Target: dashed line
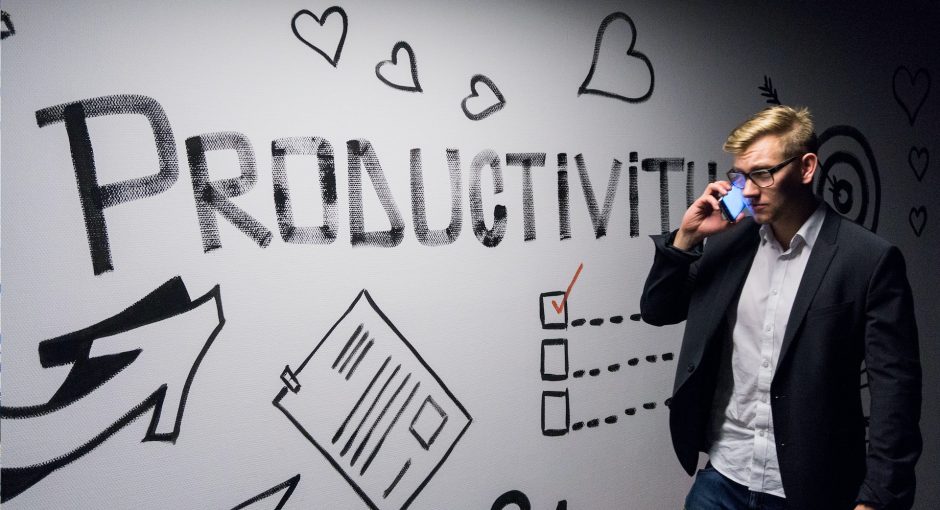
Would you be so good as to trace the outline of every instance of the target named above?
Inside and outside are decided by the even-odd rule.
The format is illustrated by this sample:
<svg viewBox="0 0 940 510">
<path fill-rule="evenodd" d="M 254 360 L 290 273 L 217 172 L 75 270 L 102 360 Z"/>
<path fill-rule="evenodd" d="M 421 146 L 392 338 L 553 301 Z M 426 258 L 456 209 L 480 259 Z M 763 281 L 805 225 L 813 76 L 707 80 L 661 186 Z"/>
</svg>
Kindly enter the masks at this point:
<svg viewBox="0 0 940 510">
<path fill-rule="evenodd" d="M 579 431 L 586 427 L 589 428 L 597 428 L 601 423 L 601 418 L 594 418 L 584 421 L 577 421 L 571 425 L 571 431 Z M 603 418 L 603 423 L 610 425 L 618 423 L 619 419 L 619 415 L 611 415 Z M 654 410 L 657 406 L 657 402 L 647 402 L 641 405 L 644 410 Z M 624 410 L 624 414 L 628 416 L 635 416 L 638 408 L 632 407 Z M 671 403 L 671 398 L 664 401 L 664 406 L 669 407 Z"/>
<path fill-rule="evenodd" d="M 582 378 L 586 375 L 590 375 L 592 377 L 596 377 L 602 374 L 603 370 L 600 368 L 593 368 L 591 369 L 580 369 L 572 371 L 572 377 L 577 378 Z M 606 371 L 610 373 L 618 372 L 621 368 L 621 364 L 617 363 L 606 366 Z M 652 355 L 647 355 L 644 359 L 649 363 L 656 363 L 659 358 L 656 354 Z M 670 361 L 674 359 L 673 353 L 664 353 L 660 356 L 663 361 Z M 640 358 L 632 358 L 627 361 L 628 366 L 636 366 L 640 363 Z"/>
<path fill-rule="evenodd" d="M 599 317 L 590 319 L 586 318 L 580 318 L 571 321 L 571 327 L 579 327 L 589 323 L 592 326 L 600 326 L 604 324 L 605 320 L 613 324 L 622 324 L 624 321 L 624 315 L 616 315 L 608 318 Z M 628 317 L 633 321 L 640 321 L 640 314 L 633 314 Z"/>
</svg>

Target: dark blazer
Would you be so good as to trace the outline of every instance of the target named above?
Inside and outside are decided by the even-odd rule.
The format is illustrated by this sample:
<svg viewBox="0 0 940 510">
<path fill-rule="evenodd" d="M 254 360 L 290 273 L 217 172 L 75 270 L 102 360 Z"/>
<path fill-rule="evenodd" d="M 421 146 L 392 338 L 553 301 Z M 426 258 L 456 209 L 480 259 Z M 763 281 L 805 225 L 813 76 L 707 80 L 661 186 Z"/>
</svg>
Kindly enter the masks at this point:
<svg viewBox="0 0 940 510">
<path fill-rule="evenodd" d="M 921 373 L 913 305 L 903 257 L 897 248 L 826 207 L 826 215 L 796 294 L 771 387 L 771 404 L 780 472 L 790 509 L 851 509 L 856 501 L 870 502 L 886 509 L 906 509 L 912 506 L 915 486 L 914 467 L 923 446 L 919 428 L 921 397 Z M 671 236 L 654 236 L 656 255 L 641 298 L 642 319 L 655 326 L 687 321 L 679 356 L 670 410 L 670 427 L 675 451 L 683 467 L 691 475 L 697 466 L 699 451 L 708 451 L 707 432 L 724 344 L 730 334 L 729 312 L 733 312 L 759 243 L 758 226 L 750 217 L 688 253 L 671 247 Z M 868 448 L 860 390 L 860 369 L 864 359 L 871 396 Z"/>
</svg>

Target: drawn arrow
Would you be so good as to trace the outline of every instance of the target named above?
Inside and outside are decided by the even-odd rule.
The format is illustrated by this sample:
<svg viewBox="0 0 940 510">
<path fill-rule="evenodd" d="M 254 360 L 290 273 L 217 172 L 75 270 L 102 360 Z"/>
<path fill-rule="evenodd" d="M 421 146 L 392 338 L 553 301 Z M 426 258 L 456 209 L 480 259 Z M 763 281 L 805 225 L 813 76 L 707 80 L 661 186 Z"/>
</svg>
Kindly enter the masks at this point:
<svg viewBox="0 0 940 510">
<path fill-rule="evenodd" d="M 30 448 L 17 441 L 15 457 L 40 454 L 52 459 L 22 462 L 20 458 L 10 459 L 11 452 L 7 450 L 0 476 L 0 503 L 18 495 L 56 470 L 82 457 L 152 408 L 153 412 L 143 441 L 175 442 L 179 435 L 187 397 L 199 365 L 225 322 L 218 285 L 197 300 L 191 300 L 181 278 L 175 277 L 123 311 L 90 327 L 41 342 L 39 346 L 40 363 L 45 368 L 71 364 L 72 368 L 54 395 L 45 403 L 21 407 L 0 407 L 4 435 L 33 439 L 42 443 L 68 444 L 65 454 L 47 454 L 48 446 Z M 147 375 L 156 375 L 170 382 L 150 384 L 157 388 L 114 421 L 106 417 L 116 402 L 127 401 L 128 387 L 135 389 L 146 383 Z M 76 435 L 74 429 L 86 423 L 104 419 L 104 425 L 99 424 L 92 437 L 76 446 L 70 443 Z M 173 376 L 166 375 L 166 367 L 176 367 L 180 373 Z M 194 333 L 208 338 L 194 343 L 189 340 Z M 125 368 L 136 362 L 135 369 L 117 377 Z M 184 355 L 185 350 L 199 349 L 197 354 Z M 93 391 L 96 396 L 83 401 Z M 37 431 L 53 431 L 44 435 Z"/>
</svg>

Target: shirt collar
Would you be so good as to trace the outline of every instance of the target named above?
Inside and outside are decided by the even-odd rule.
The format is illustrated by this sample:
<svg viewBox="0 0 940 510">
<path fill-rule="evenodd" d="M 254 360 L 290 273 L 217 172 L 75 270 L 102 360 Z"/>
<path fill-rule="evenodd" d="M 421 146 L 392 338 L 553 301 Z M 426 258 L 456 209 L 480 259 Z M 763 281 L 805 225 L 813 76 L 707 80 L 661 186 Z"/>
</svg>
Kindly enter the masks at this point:
<svg viewBox="0 0 940 510">
<path fill-rule="evenodd" d="M 790 241 L 790 248 L 793 249 L 800 245 L 804 245 L 811 250 L 817 239 L 825 217 L 825 211 L 826 207 L 824 202 L 820 201 L 819 205 L 811 215 L 804 223 Z M 772 227 L 768 224 L 763 224 L 760 228 L 761 244 L 763 245 L 772 240 L 776 242 L 773 233 Z"/>
</svg>

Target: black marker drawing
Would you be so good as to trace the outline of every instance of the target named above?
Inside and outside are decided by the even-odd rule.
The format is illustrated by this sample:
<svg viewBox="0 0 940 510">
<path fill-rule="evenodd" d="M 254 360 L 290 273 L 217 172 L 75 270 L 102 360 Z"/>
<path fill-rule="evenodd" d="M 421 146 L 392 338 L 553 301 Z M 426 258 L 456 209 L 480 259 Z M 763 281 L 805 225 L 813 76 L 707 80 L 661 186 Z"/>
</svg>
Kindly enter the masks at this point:
<svg viewBox="0 0 940 510">
<path fill-rule="evenodd" d="M 540 294 L 539 301 L 539 307 L 540 321 L 543 329 L 567 329 L 568 319 L 568 303 L 567 299 L 563 299 L 566 293 L 563 291 L 553 291 Z M 551 302 L 556 298 L 563 301 L 563 313 L 556 311 Z"/>
<path fill-rule="evenodd" d="M 273 233 L 257 220 L 234 204 L 230 199 L 245 194 L 253 188 L 257 181 L 257 173 L 255 160 L 250 140 L 243 134 L 236 132 L 218 132 L 204 134 L 187 138 L 185 142 L 190 169 L 197 214 L 205 253 L 222 247 L 216 216 L 216 211 L 261 247 L 265 249 L 270 243 Z M 240 172 L 239 177 L 210 181 L 206 153 L 215 150 L 234 150 L 237 155 Z"/>
<path fill-rule="evenodd" d="M 522 190 L 523 196 L 523 211 L 524 241 L 536 240 L 536 235 L 533 186 L 531 172 L 532 166 L 541 167 L 545 166 L 546 153 L 506 153 L 506 166 L 521 166 L 523 174 L 523 186 Z"/>
<path fill-rule="evenodd" d="M 461 167 L 459 149 L 446 149 L 446 156 L 450 180 L 451 202 L 451 212 L 450 223 L 445 229 L 429 230 L 425 205 L 424 181 L 422 167 L 421 149 L 416 148 L 411 150 L 410 157 L 411 183 L 412 215 L 416 236 L 421 244 L 427 246 L 439 246 L 453 243 L 459 235 L 462 229 L 461 173 Z"/>
<path fill-rule="evenodd" d="M 49 107 L 34 112 L 39 128 L 64 121 L 70 146 L 92 262 L 94 274 L 98 275 L 113 269 L 108 232 L 104 214 L 104 209 L 164 192 L 176 182 L 178 175 L 178 165 L 176 147 L 169 121 L 161 105 L 148 96 L 120 94 L 93 98 Z M 137 114 L 146 117 L 153 132 L 159 163 L 159 172 L 146 176 L 102 185 L 98 182 L 93 151 L 86 120 L 93 117 L 123 114 Z"/>
<path fill-rule="evenodd" d="M 764 77 L 764 82 L 763 86 L 758 87 L 761 92 L 761 96 L 765 97 L 768 104 L 777 105 L 782 105 L 778 97 L 777 90 L 773 86 L 771 78 L 766 75 Z"/>
<path fill-rule="evenodd" d="M 919 182 L 922 180 L 929 166 L 929 150 L 925 147 L 918 148 L 911 146 L 908 156 L 908 163 Z"/>
<path fill-rule="evenodd" d="M 0 39 L 5 39 L 10 36 L 15 35 L 15 29 L 11 19 L 8 13 L 4 11 L 0 11 L 0 20 L 2 20 L 2 31 L 0 31 Z"/>
<path fill-rule="evenodd" d="M 564 338 L 557 338 L 555 339 L 544 339 L 541 343 L 541 360 L 540 367 L 541 379 L 545 381 L 559 381 L 567 379 L 569 367 L 568 352 L 568 341 Z"/>
<path fill-rule="evenodd" d="M 567 388 L 563 391 L 542 391 L 541 414 L 541 429 L 543 435 L 552 437 L 561 436 L 567 434 L 569 430 L 571 421 L 570 414 L 569 394 Z"/>
<path fill-rule="evenodd" d="M 232 510 L 241 510 L 250 508 L 256 503 L 277 496 L 277 494 L 284 491 L 273 510 L 281 510 L 289 499 L 300 481 L 301 475 L 297 474 L 291 478 L 240 504 L 232 508 Z"/>
<path fill-rule="evenodd" d="M 382 61 L 377 64 L 375 68 L 375 73 L 379 80 L 391 87 L 400 90 L 410 92 L 423 92 L 419 82 L 416 58 L 413 50 L 407 42 L 401 41 L 394 45 L 391 55 L 391 59 Z M 397 83 L 389 79 L 383 74 L 382 69 L 387 65 L 395 66 L 398 65 L 398 53 L 403 50 L 406 54 L 410 68 L 411 83 L 405 84 Z"/>
<path fill-rule="evenodd" d="M 491 507 L 491 510 L 504 510 L 508 508 L 512 510 L 531 510 L 531 504 L 526 494 L 518 490 L 511 490 L 502 494 L 496 499 Z M 557 502 L 556 510 L 567 510 L 567 500 L 561 500 Z"/>
<path fill-rule="evenodd" d="M 348 30 L 348 19 L 346 13 L 341 7 L 334 6 L 325 10 L 322 15 L 318 17 L 308 10 L 304 9 L 297 12 L 293 17 L 291 23 L 291 27 L 294 34 L 300 41 L 321 55 L 335 68 L 338 64 Z M 328 17 L 334 13 L 340 16 L 342 23 L 342 33 L 333 53 L 331 56 L 322 49 L 313 44 L 301 34 L 298 28 L 298 19 L 306 17 L 310 17 L 317 22 L 320 27 L 323 27 Z"/>
<path fill-rule="evenodd" d="M 669 203 L 669 198 L 668 171 L 683 171 L 685 168 L 685 162 L 684 158 L 644 158 L 642 161 L 642 167 L 644 172 L 659 172 L 660 178 L 660 202 L 661 224 L 661 231 L 664 235 L 670 232 Z"/>
<path fill-rule="evenodd" d="M 919 69 L 913 74 L 906 66 L 899 66 L 895 71 L 893 77 L 893 96 L 907 115 L 910 125 L 913 126 L 920 110 L 929 95 L 931 84 L 931 78 L 928 69 Z"/>
<path fill-rule="evenodd" d="M 481 183 L 482 168 L 489 165 L 493 181 L 493 194 L 497 195 L 503 192 L 503 178 L 498 154 L 488 149 L 477 154 L 471 164 L 469 183 L 469 197 L 472 227 L 477 238 L 485 247 L 495 247 L 503 240 L 507 226 L 507 210 L 505 205 L 499 204 L 494 205 L 492 229 L 487 229 L 482 208 Z"/>
<path fill-rule="evenodd" d="M 926 225 L 927 219 L 927 211 L 925 206 L 921 206 L 919 207 L 912 207 L 909 213 L 909 222 L 916 236 L 920 237 L 922 234 Z"/>
<path fill-rule="evenodd" d="M 591 377 L 597 377 L 603 374 L 605 369 L 610 374 L 619 372 L 622 366 L 619 362 L 606 366 L 606 369 L 599 368 L 585 369 L 577 369 L 572 372 L 572 377 L 577 379 L 584 378 L 586 374 Z M 542 363 L 543 380 L 563 380 L 567 378 L 567 342 L 565 339 L 564 363 L 565 377 L 549 378 L 545 376 L 546 372 L 546 364 L 545 360 L 546 356 L 546 342 L 555 342 L 558 340 L 543 340 Z M 640 358 L 630 358 L 626 364 L 632 367 L 636 366 L 640 363 Z M 671 361 L 674 357 L 674 353 L 662 353 L 662 361 Z M 658 359 L 657 355 L 646 355 L 645 360 L 649 363 L 656 363 Z M 553 364 L 558 365 L 557 358 Z M 554 347 L 553 343 L 550 348 Z M 556 354 L 555 358 L 559 357 Z"/>
<path fill-rule="evenodd" d="M 96 391 L 121 391 L 121 378 L 111 385 L 105 385 L 134 362 L 150 364 L 145 369 L 160 377 L 160 369 L 172 369 L 158 353 L 162 350 L 172 352 L 171 359 L 183 359 L 187 364 L 178 368 L 186 380 L 161 382 L 154 391 L 102 431 L 72 450 L 53 459 L 24 466 L 10 466 L 5 462 L 0 475 L 3 502 L 15 497 L 58 469 L 70 464 L 96 448 L 113 435 L 153 408 L 153 412 L 143 440 L 175 443 L 180 433 L 187 398 L 199 366 L 225 322 L 218 285 L 199 298 L 192 301 L 180 277 L 168 281 L 123 311 L 92 326 L 41 342 L 38 347 L 40 363 L 45 368 L 72 365 L 68 375 L 54 395 L 45 403 L 21 407 L 0 407 L 0 416 L 4 421 L 3 428 L 15 425 L 11 420 L 30 420 L 43 419 L 56 420 L 58 412 L 70 407 Z M 185 333 L 197 336 L 197 343 L 183 344 L 167 334 L 165 328 L 179 323 L 206 331 L 187 329 Z M 194 362 L 182 357 L 177 351 L 199 347 Z M 64 422 L 61 427 L 67 433 L 70 424 Z M 131 346 L 120 342 L 141 342 Z"/>
<path fill-rule="evenodd" d="M 634 22 L 628 15 L 622 12 L 617 12 L 607 16 L 602 22 L 597 32 L 592 63 L 589 71 L 578 91 L 578 95 L 585 94 L 593 94 L 616 99 L 631 103 L 640 103 L 649 99 L 653 93 L 655 80 L 653 67 L 648 57 L 635 49 L 637 34 Z M 590 87 L 596 69 L 604 35 L 609 25 L 616 20 L 623 20 L 627 22 L 631 31 L 630 44 L 626 51 L 626 56 L 641 60 L 647 68 L 649 73 L 649 85 L 645 92 L 638 95 L 632 94 L 628 95 Z"/>
<path fill-rule="evenodd" d="M 639 227 L 638 208 L 639 204 L 638 193 L 638 167 L 632 164 L 629 167 L 629 184 L 628 188 L 629 193 L 630 213 L 630 237 L 635 238 L 639 236 Z M 638 163 L 638 152 L 630 152 L 629 157 L 630 163 Z"/>
<path fill-rule="evenodd" d="M 293 137 L 273 140 L 271 146 L 274 199 L 280 233 L 284 242 L 304 244 L 329 244 L 336 240 L 338 228 L 336 180 L 333 148 L 327 140 L 316 137 Z M 320 191 L 323 210 L 323 224 L 316 227 L 296 225 L 293 216 L 293 211 L 286 167 L 286 159 L 287 155 L 316 155 L 318 164 Z"/>
<path fill-rule="evenodd" d="M 377 306 L 364 289 L 303 362 L 295 369 L 286 366 L 281 376 L 284 386 L 272 402 L 324 456 L 371 509 L 404 509 L 411 503 L 442 465 L 470 425 L 472 418 L 412 346 Z M 348 411 L 334 412 L 337 402 L 346 402 Z"/>
<path fill-rule="evenodd" d="M 596 196 L 593 189 L 582 154 L 577 154 L 575 158 L 579 173 L 583 191 L 594 231 L 595 238 L 599 239 L 607 234 L 607 228 L 620 176 L 622 163 L 614 158 L 611 168 L 602 211 L 599 211 Z"/>
<path fill-rule="evenodd" d="M 559 212 L 559 237 L 562 241 L 571 238 L 570 215 L 569 192 L 567 165 L 567 153 L 557 153 L 557 189 Z"/>
<path fill-rule="evenodd" d="M 603 423 L 608 425 L 612 425 L 619 422 L 619 417 L 616 415 L 609 415 L 602 418 L 591 418 L 577 421 L 571 424 L 570 430 L 576 432 L 582 430 L 586 427 L 589 429 L 596 429 Z M 654 410 L 658 407 L 656 402 L 647 402 L 641 405 L 644 410 Z M 637 412 L 637 407 L 631 407 L 624 410 L 624 414 L 628 416 L 635 416 Z M 667 407 L 669 406 L 670 398 L 663 402 Z"/>
<path fill-rule="evenodd" d="M 819 158 L 821 163 L 814 178 L 816 194 L 820 196 L 842 215 L 876 233 L 877 231 L 881 202 L 881 189 L 879 172 L 872 149 L 866 138 L 856 128 L 842 125 L 826 129 L 819 137 Z M 851 151 L 860 148 L 865 160 Z M 830 154 L 823 150 L 827 144 L 833 146 Z"/>
<path fill-rule="evenodd" d="M 392 247 L 399 245 L 404 237 L 404 223 L 386 179 L 378 158 L 369 140 L 359 139 L 347 141 L 350 227 L 351 242 L 353 246 L 369 246 Z M 389 229 L 382 231 L 364 231 L 365 226 L 363 204 L 361 166 L 365 166 L 369 178 L 390 223 Z"/>
<path fill-rule="evenodd" d="M 461 107 L 465 115 L 471 120 L 478 121 L 483 119 L 502 109 L 506 104 L 504 96 L 492 80 L 486 76 L 478 74 L 472 77 L 470 82 L 471 94 L 463 99 L 461 103 Z M 481 81 L 495 97 L 496 102 L 476 113 L 471 112 L 468 106 L 468 101 L 476 97 L 480 97 L 476 87 Z"/>
<path fill-rule="evenodd" d="M 523 492 L 516 490 L 511 490 L 502 494 L 496 499 L 491 507 L 491 510 L 502 510 L 511 505 L 513 505 L 519 510 L 531 510 L 531 504 L 527 496 Z"/>
</svg>

